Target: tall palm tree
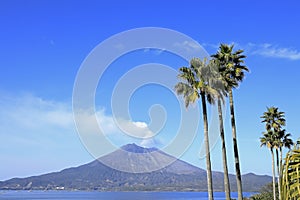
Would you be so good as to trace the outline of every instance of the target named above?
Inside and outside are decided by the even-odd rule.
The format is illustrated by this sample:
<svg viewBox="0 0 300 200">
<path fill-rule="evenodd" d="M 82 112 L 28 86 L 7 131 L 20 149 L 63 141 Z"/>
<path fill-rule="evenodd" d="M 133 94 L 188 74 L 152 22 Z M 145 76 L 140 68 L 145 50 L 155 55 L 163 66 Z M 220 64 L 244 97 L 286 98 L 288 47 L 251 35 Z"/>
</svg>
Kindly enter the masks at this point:
<svg viewBox="0 0 300 200">
<path fill-rule="evenodd" d="M 217 63 L 213 60 L 211 60 L 209 69 L 210 69 L 208 74 L 206 75 L 210 77 L 209 81 L 210 79 L 209 85 L 214 88 L 217 92 L 216 101 L 217 101 L 219 120 L 219 126 L 221 142 L 222 152 L 223 169 L 224 175 L 224 185 L 226 200 L 231 200 L 230 186 L 228 168 L 227 163 L 227 159 L 226 146 L 224 129 L 223 120 L 222 106 L 224 103 L 224 97 L 227 97 L 226 84 L 226 83 L 223 78 L 219 72 L 219 68 L 218 63 Z"/>
<path fill-rule="evenodd" d="M 210 153 L 209 147 L 208 126 L 206 102 L 207 101 L 210 103 L 214 103 L 214 98 L 217 94 L 216 90 L 209 86 L 208 76 L 205 75 L 205 71 L 209 68 L 205 58 L 203 61 L 197 58 L 195 58 L 190 61 L 190 67 L 182 67 L 179 69 L 180 73 L 177 77 L 183 81 L 176 84 L 175 89 L 178 94 L 183 96 L 185 100 L 185 106 L 188 107 L 190 103 L 193 103 L 200 98 L 201 98 L 203 114 L 204 132 L 204 136 L 206 152 L 206 162 L 207 174 L 208 192 L 209 200 L 213 200 L 213 190 L 212 175 Z"/>
<path fill-rule="evenodd" d="M 218 99 L 218 108 L 219 118 L 220 134 L 222 146 L 222 158 L 223 162 L 224 180 L 224 187 L 226 196 L 226 200 L 231 200 L 230 187 L 229 176 L 227 162 L 226 147 L 224 129 L 223 121 L 222 108 L 222 104 L 220 99 Z"/>
<path fill-rule="evenodd" d="M 271 154 L 272 158 L 272 169 L 273 185 L 273 199 L 276 200 L 276 186 L 275 173 L 275 169 L 274 152 L 274 135 L 270 132 L 265 132 L 264 134 L 263 132 L 263 137 L 260 138 L 261 146 L 265 146 L 270 149 Z"/>
<path fill-rule="evenodd" d="M 249 71 L 247 67 L 243 65 L 246 56 L 242 54 L 244 50 L 238 50 L 233 52 L 234 45 L 221 44 L 217 53 L 212 56 L 216 63 L 218 63 L 219 71 L 223 78 L 226 83 L 226 89 L 229 95 L 231 119 L 232 133 L 234 152 L 237 184 L 238 196 L 238 200 L 243 200 L 242 185 L 239 157 L 237 139 L 236 129 L 235 116 L 234 107 L 233 94 L 232 90 L 238 86 L 243 79 L 245 75 L 245 71 Z"/>
</svg>

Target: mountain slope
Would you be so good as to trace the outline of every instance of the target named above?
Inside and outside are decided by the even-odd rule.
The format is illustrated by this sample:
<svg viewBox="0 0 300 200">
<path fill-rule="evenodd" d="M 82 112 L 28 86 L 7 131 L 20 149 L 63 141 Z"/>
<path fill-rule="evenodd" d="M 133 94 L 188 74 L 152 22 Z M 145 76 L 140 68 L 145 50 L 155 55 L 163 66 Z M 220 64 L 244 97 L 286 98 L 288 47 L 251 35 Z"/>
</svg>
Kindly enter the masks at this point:
<svg viewBox="0 0 300 200">
<path fill-rule="evenodd" d="M 39 176 L 35 176 L 26 178 L 16 178 L 0 182 L 0 189 L 37 189 L 44 190 L 48 189 L 89 190 L 112 191 L 148 190 L 159 191 L 206 191 L 207 187 L 205 170 L 198 168 L 183 161 L 179 160 L 164 168 L 156 171 L 143 173 L 130 173 L 116 170 L 109 167 L 96 160 L 87 164 L 77 167 L 70 168 L 60 171 Z M 145 170 L 146 171 L 150 168 L 155 167 L 159 168 L 160 163 L 163 163 L 175 158 L 155 148 L 146 148 L 140 147 L 134 144 L 130 144 L 124 146 L 118 150 L 98 159 L 110 163 L 111 166 L 124 166 L 124 170 L 133 170 L 137 172 Z M 259 176 L 252 174 L 247 174 L 242 177 L 245 191 L 257 191 L 265 184 L 271 182 L 271 177 L 267 176 Z M 213 177 L 214 191 L 223 191 L 223 173 L 219 172 L 214 172 Z M 235 177 L 230 175 L 232 190 L 236 189 Z"/>
</svg>

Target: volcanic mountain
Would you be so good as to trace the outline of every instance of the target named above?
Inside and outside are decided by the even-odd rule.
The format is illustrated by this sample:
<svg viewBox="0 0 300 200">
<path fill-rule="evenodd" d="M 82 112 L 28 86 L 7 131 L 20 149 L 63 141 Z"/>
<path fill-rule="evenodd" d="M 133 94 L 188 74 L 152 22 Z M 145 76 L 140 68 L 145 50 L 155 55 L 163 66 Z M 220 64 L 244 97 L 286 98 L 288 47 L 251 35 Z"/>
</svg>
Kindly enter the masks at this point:
<svg viewBox="0 0 300 200">
<path fill-rule="evenodd" d="M 59 172 L 55 172 L 42 175 L 25 178 L 15 178 L 5 181 L 0 182 L 0 189 L 21 190 L 51 190 L 55 189 L 74 190 L 88 190 L 111 191 L 207 191 L 206 171 L 178 159 L 174 160 L 175 158 L 155 148 L 145 148 L 132 144 L 128 144 L 109 154 L 87 164 L 76 167 L 65 169 Z M 242 175 L 244 191 L 259 191 L 262 186 L 272 181 L 271 177 L 267 176 L 260 176 L 253 174 Z M 219 172 L 213 172 L 213 181 L 214 191 L 223 191 L 223 173 Z M 235 175 L 230 175 L 231 188 L 233 192 L 236 187 Z M 169 162 L 174 161 L 168 166 L 161 168 L 161 165 Z M 109 163 L 112 168 L 102 163 Z M 114 166 L 119 170 L 121 165 L 121 171 L 116 170 Z"/>
</svg>

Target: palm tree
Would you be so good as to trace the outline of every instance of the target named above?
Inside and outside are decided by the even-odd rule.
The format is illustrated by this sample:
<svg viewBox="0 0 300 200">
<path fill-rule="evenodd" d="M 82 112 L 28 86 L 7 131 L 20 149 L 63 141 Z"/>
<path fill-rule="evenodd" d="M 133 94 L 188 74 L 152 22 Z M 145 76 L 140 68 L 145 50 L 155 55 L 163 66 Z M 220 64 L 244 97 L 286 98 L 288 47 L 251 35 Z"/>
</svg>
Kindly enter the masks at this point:
<svg viewBox="0 0 300 200">
<path fill-rule="evenodd" d="M 282 129 L 283 125 L 284 127 L 286 123 L 285 117 L 285 113 L 280 111 L 277 107 L 267 107 L 267 111 L 262 114 L 264 115 L 260 117 L 264 120 L 261 121 L 266 124 L 265 127 L 267 131 L 271 134 L 273 139 L 272 143 L 274 148 L 276 152 L 276 163 L 278 178 L 278 185 L 279 199 L 281 199 L 281 191 L 280 186 L 282 174 L 281 175 L 282 161 L 282 148 L 285 147 L 290 149 L 293 144 L 293 141 L 289 138 L 291 135 L 290 133 L 286 133 L 285 129 Z M 280 153 L 280 158 L 279 155 L 278 150 Z"/>
<path fill-rule="evenodd" d="M 237 184 L 238 196 L 238 200 L 243 200 L 242 185 L 239 158 L 236 129 L 235 119 L 234 108 L 233 94 L 232 89 L 237 87 L 244 77 L 245 71 L 249 71 L 247 67 L 243 65 L 244 61 L 243 59 L 247 57 L 242 54 L 244 50 L 238 50 L 233 52 L 234 45 L 221 44 L 217 53 L 212 56 L 218 65 L 219 67 L 219 71 L 223 78 L 226 83 L 226 89 L 229 95 L 231 119 L 232 133 L 234 152 L 235 162 L 236 174 Z"/>
<path fill-rule="evenodd" d="M 274 147 L 274 135 L 270 132 L 265 132 L 264 134 L 263 132 L 263 137 L 260 138 L 261 146 L 265 146 L 270 149 L 272 158 L 272 169 L 273 185 L 273 199 L 276 200 L 276 187 L 275 174 L 275 170 L 274 153 L 273 151 Z"/>
<path fill-rule="evenodd" d="M 282 155 L 283 147 L 289 148 L 290 150 L 293 144 L 293 143 L 292 139 L 288 138 L 292 135 L 289 133 L 285 133 L 285 129 L 283 130 L 279 130 L 276 134 L 275 148 L 276 150 L 276 163 L 278 178 L 278 184 L 279 200 L 281 200 L 281 191 L 280 186 L 282 175 L 281 171 L 282 167 Z M 280 154 L 280 157 L 278 157 L 278 150 Z"/>
<path fill-rule="evenodd" d="M 230 186 L 228 170 L 227 162 L 226 147 L 224 129 L 223 123 L 222 108 L 221 101 L 222 100 L 218 99 L 218 108 L 219 118 L 220 134 L 222 146 L 222 158 L 223 162 L 224 178 L 224 187 L 226 196 L 226 200 L 230 200 L 231 198 L 230 190 Z"/>
<path fill-rule="evenodd" d="M 289 133 L 286 134 L 285 129 L 282 130 L 282 127 L 285 126 L 286 122 L 285 117 L 285 113 L 280 111 L 277 107 L 269 107 L 265 113 L 264 111 L 263 117 L 262 115 L 263 120 L 262 122 L 266 123 L 266 130 L 271 133 L 273 134 L 274 139 L 273 144 L 276 151 L 276 162 L 278 178 L 278 185 L 279 199 L 281 199 L 281 191 L 280 187 L 281 179 L 282 173 L 281 175 L 282 161 L 282 148 L 285 147 L 289 149 L 290 149 L 293 144 L 293 142 L 289 137 L 292 135 Z M 280 158 L 279 155 L 278 150 L 280 153 Z"/>
<path fill-rule="evenodd" d="M 190 67 L 182 67 L 179 69 L 180 73 L 177 77 L 183 81 L 176 84 L 175 89 L 178 94 L 183 96 L 185 100 L 185 106 L 188 107 L 190 103 L 193 103 L 200 98 L 201 98 L 203 114 L 204 132 L 204 136 L 206 152 L 206 162 L 207 174 L 208 192 L 209 200 L 213 200 L 213 190 L 212 175 L 210 153 L 209 147 L 208 128 L 207 112 L 206 103 L 206 99 L 210 103 L 214 103 L 214 98 L 217 94 L 217 91 L 211 87 L 209 85 L 208 77 L 205 72 L 209 68 L 205 58 L 203 61 L 197 58 L 195 58 L 190 61 Z"/>
<path fill-rule="evenodd" d="M 279 199 L 281 199 L 280 180 L 281 176 L 279 167 L 280 169 L 279 163 L 281 163 L 281 161 L 279 161 L 278 149 L 281 148 L 282 144 L 282 141 L 281 141 L 284 136 L 285 130 L 281 130 L 282 126 L 285 126 L 285 116 L 284 112 L 280 112 L 277 107 L 269 107 L 271 108 L 267 108 L 267 110 L 261 118 L 265 119 L 261 122 L 265 122 L 266 124 L 266 129 L 271 132 L 274 136 L 274 141 L 273 141 L 276 154 L 276 165 L 278 177 L 278 185 Z"/>
<path fill-rule="evenodd" d="M 267 111 L 262 114 L 264 115 L 260 117 L 264 120 L 261 121 L 264 123 L 266 123 L 266 130 L 272 130 L 277 133 L 281 130 L 282 126 L 285 126 L 286 122 L 285 118 L 285 113 L 278 110 L 280 109 L 277 107 L 271 106 L 273 107 L 267 107 Z"/>
<path fill-rule="evenodd" d="M 283 160 L 282 156 L 283 148 L 288 148 L 290 150 L 294 143 L 292 139 L 288 137 L 291 137 L 291 135 L 290 133 L 286 133 L 286 131 L 284 128 L 283 130 L 279 130 L 278 134 L 277 132 L 277 138 L 278 136 L 276 143 L 276 151 L 280 150 L 279 151 L 279 160 L 277 155 L 277 159 L 278 161 L 277 164 L 277 168 L 278 176 L 281 177 L 282 160 Z"/>
<path fill-rule="evenodd" d="M 291 149 L 291 148 L 294 144 L 293 140 L 290 138 L 288 138 L 292 135 L 289 133 L 285 134 L 284 132 L 284 135 L 282 139 L 282 142 L 279 148 L 280 154 L 280 172 L 282 168 L 282 159 L 283 161 L 282 154 L 282 148 L 284 147 L 290 149 Z M 282 175 L 281 173 L 280 175 Z M 285 130 L 284 131 L 285 133 Z"/>
<path fill-rule="evenodd" d="M 219 122 L 219 127 L 221 140 L 222 154 L 223 167 L 224 177 L 224 186 L 226 198 L 226 200 L 231 200 L 230 187 L 229 176 L 227 162 L 226 144 L 225 139 L 224 128 L 223 121 L 222 104 L 224 104 L 224 97 L 227 97 L 226 84 L 226 82 L 224 82 L 223 78 L 219 72 L 219 68 L 218 63 L 217 63 L 213 60 L 211 60 L 210 68 L 208 76 L 210 77 L 210 86 L 211 86 L 216 90 L 218 95 L 217 95 L 216 99 L 218 108 Z"/>
</svg>

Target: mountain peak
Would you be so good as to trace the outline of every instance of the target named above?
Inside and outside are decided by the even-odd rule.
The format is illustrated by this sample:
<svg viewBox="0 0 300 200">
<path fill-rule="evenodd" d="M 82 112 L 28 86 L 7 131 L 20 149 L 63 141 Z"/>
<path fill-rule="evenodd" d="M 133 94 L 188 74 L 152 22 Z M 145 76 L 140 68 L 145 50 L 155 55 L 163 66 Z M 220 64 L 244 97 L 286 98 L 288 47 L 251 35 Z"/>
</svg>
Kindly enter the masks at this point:
<svg viewBox="0 0 300 200">
<path fill-rule="evenodd" d="M 128 144 L 121 147 L 121 149 L 127 151 L 127 152 L 138 153 L 147 153 L 155 151 L 159 150 L 158 149 L 153 147 L 151 148 L 147 148 L 139 146 L 134 143 L 130 144 Z"/>
</svg>

